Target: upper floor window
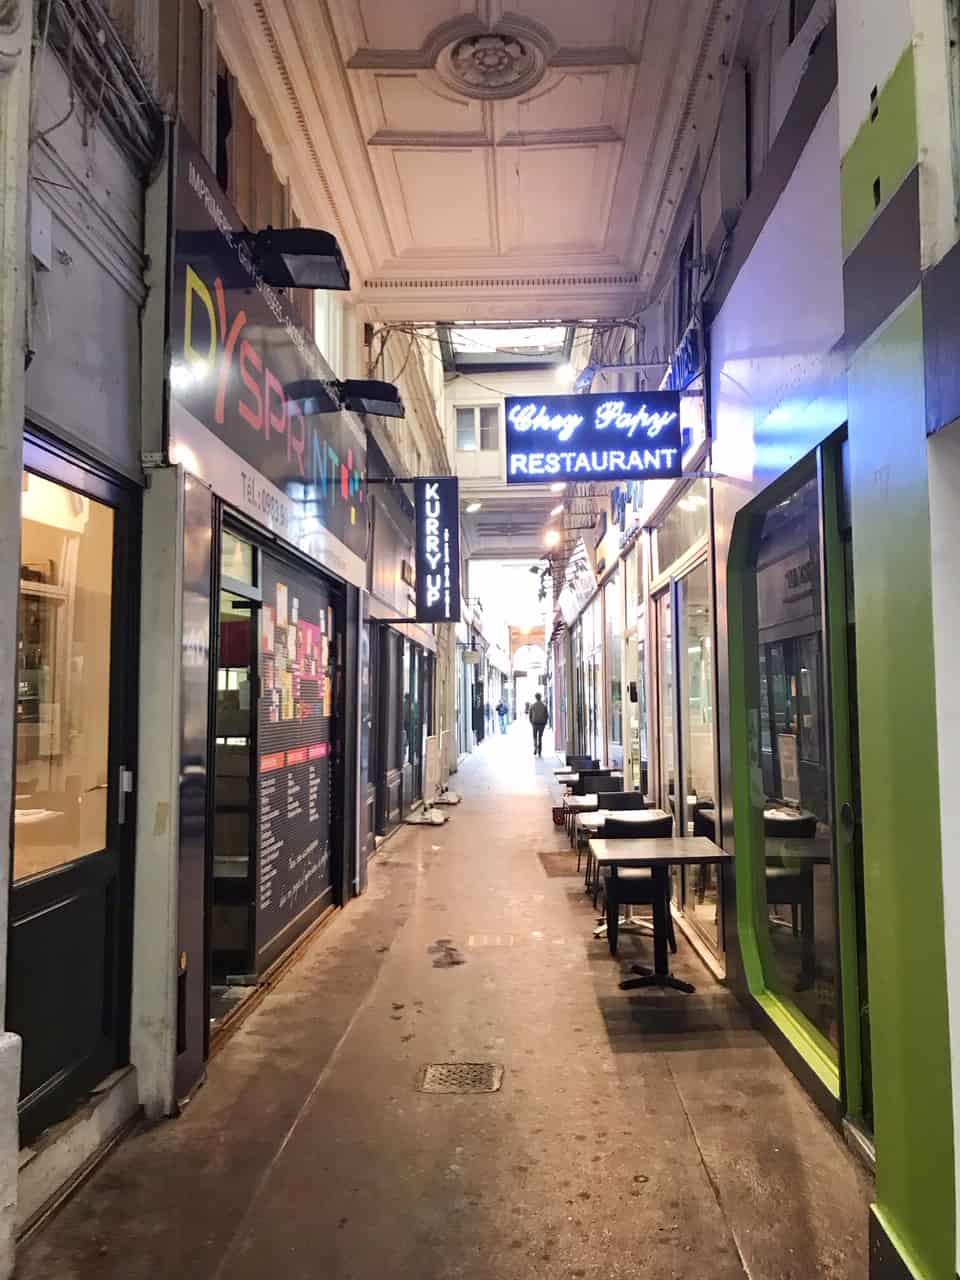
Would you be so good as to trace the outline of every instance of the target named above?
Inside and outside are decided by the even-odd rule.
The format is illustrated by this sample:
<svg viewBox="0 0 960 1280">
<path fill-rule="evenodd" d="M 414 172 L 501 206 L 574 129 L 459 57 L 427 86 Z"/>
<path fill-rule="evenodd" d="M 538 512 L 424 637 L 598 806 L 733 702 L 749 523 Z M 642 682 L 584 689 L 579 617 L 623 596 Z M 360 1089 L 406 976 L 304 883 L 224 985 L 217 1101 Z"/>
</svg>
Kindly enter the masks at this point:
<svg viewBox="0 0 960 1280">
<path fill-rule="evenodd" d="M 495 405 L 473 407 L 456 407 L 456 450 L 461 451 L 497 451 L 499 447 L 499 406 Z"/>
</svg>

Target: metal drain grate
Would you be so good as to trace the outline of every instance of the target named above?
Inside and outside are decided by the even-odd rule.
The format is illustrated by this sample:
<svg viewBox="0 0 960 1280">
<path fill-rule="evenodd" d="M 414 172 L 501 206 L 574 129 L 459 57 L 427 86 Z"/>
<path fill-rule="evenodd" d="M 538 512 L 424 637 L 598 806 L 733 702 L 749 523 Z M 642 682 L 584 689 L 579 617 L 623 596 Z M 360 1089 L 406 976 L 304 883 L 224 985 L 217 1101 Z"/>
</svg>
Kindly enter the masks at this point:
<svg viewBox="0 0 960 1280">
<path fill-rule="evenodd" d="M 431 1093 L 490 1093 L 498 1091 L 501 1087 L 504 1069 L 502 1065 L 490 1063 L 438 1063 L 426 1065 L 422 1070 L 418 1087 L 420 1091 Z"/>
</svg>

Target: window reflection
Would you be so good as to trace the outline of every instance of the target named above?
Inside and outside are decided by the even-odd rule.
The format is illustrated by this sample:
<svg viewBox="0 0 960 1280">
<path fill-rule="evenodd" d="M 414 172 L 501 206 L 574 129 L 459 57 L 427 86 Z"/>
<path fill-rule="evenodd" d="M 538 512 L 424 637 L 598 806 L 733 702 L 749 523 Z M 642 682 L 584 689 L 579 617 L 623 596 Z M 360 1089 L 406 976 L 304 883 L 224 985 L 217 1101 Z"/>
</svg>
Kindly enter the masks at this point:
<svg viewBox="0 0 960 1280">
<path fill-rule="evenodd" d="M 756 564 L 761 764 L 764 793 L 765 868 L 768 938 L 766 980 L 771 989 L 794 1003 L 830 1043 L 838 1045 L 838 1018 L 834 946 L 835 932 L 830 795 L 826 770 L 824 653 L 819 564 L 819 504 L 816 477 L 812 477 L 762 518 Z"/>
<path fill-rule="evenodd" d="M 608 736 L 609 744 L 608 761 L 610 765 L 620 767 L 623 763 L 623 688 L 622 683 L 623 661 L 623 640 L 624 624 L 620 577 L 617 573 L 607 583 L 604 589 L 607 644 L 606 649 L 608 665 L 609 703 L 609 717 Z"/>
<path fill-rule="evenodd" d="M 114 513 L 111 508 L 39 476 L 24 473 L 22 491 L 22 541 L 17 641 L 16 774 L 14 829 L 14 879 L 21 880 L 106 848 L 107 820 L 111 616 L 113 573 Z"/>
<path fill-rule="evenodd" d="M 713 637 L 708 562 L 702 562 L 678 582 L 682 627 L 680 642 L 681 702 L 683 720 L 681 730 L 681 751 L 685 780 L 685 831 L 689 834 L 716 840 L 713 680 Z M 713 864 L 688 869 L 684 872 L 684 910 L 714 947 L 719 947 L 719 905 L 717 869 Z"/>
</svg>

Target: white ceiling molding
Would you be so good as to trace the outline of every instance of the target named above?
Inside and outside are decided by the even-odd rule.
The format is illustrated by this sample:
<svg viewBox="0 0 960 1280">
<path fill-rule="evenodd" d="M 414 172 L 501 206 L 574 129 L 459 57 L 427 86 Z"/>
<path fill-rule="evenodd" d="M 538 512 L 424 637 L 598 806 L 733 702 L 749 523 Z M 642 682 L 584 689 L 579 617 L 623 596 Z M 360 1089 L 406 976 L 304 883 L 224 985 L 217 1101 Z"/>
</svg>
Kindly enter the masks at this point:
<svg viewBox="0 0 960 1280">
<path fill-rule="evenodd" d="M 538 318 L 560 313 L 596 318 L 629 314 L 644 304 L 661 268 L 684 189 L 711 140 L 745 0 L 512 0 L 459 0 L 219 0 L 220 22 L 258 71 L 243 88 L 252 107 L 263 105 L 288 140 L 298 204 L 304 184 L 355 268 L 355 297 L 366 313 L 381 319 Z M 463 83 L 476 51 L 490 65 L 490 83 Z M 494 39 L 463 51 L 457 73 L 453 65 L 458 45 L 479 37 Z"/>
</svg>

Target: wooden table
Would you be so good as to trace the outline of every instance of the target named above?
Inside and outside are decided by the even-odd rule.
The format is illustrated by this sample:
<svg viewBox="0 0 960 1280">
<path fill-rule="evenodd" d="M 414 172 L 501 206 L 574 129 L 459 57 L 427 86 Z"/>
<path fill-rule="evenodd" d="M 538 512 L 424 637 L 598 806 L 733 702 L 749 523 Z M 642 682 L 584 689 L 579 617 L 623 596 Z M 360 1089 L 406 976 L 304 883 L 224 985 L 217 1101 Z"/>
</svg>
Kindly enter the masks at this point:
<svg viewBox="0 0 960 1280">
<path fill-rule="evenodd" d="M 670 838 L 612 840 L 594 839 L 589 842 L 589 851 L 600 869 L 608 867 L 613 879 L 621 868 L 647 868 L 651 870 L 653 880 L 654 968 L 652 972 L 636 964 L 632 968 L 636 976 L 623 980 L 620 984 L 621 989 L 657 986 L 692 993 L 695 987 L 674 977 L 669 972 L 668 947 L 668 903 L 670 866 L 699 865 L 730 861 L 730 855 L 712 841 L 704 837 L 683 836 Z M 616 938 L 615 932 L 611 942 L 611 950 L 615 950 Z"/>
</svg>

